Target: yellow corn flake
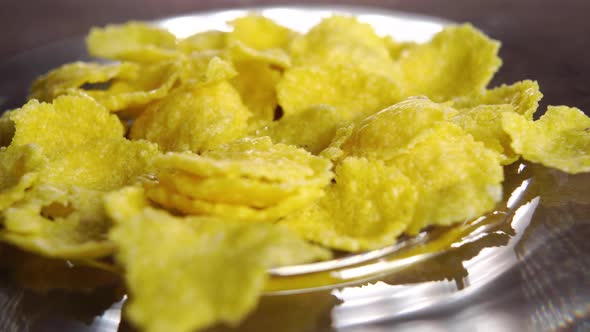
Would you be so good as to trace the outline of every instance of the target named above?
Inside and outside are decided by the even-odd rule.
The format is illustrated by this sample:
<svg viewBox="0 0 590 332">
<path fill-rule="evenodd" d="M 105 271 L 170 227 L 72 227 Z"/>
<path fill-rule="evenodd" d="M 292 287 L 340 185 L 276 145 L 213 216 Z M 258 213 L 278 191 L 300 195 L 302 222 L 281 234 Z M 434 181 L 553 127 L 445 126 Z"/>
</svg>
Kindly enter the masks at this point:
<svg viewBox="0 0 590 332">
<path fill-rule="evenodd" d="M 275 180 L 296 182 L 304 180 L 322 185 L 329 182 L 332 178 L 331 163 L 323 158 L 317 157 L 302 149 L 283 144 L 273 144 L 269 136 L 259 138 L 247 138 L 235 141 L 229 144 L 222 145 L 213 150 L 205 152 L 205 156 L 219 161 L 221 166 L 224 160 L 228 163 L 223 166 L 229 171 L 228 175 L 232 174 L 240 174 L 244 176 L 264 179 L 271 181 Z M 235 161 L 237 166 L 232 165 Z"/>
<path fill-rule="evenodd" d="M 347 120 L 361 119 L 382 109 L 398 101 L 400 97 L 400 91 L 396 82 L 383 75 L 368 72 L 352 66 L 325 65 L 310 67 L 294 67 L 285 72 L 277 87 L 277 92 L 279 103 L 283 109 L 285 115 L 295 114 L 316 105 L 324 104 L 335 108 L 342 117 Z"/>
<path fill-rule="evenodd" d="M 356 156 L 364 156 L 372 159 L 389 160 L 400 154 L 405 153 L 412 148 L 421 138 L 422 132 L 428 132 L 433 125 L 447 119 L 457 113 L 454 109 L 444 104 L 435 103 L 425 98 L 410 98 L 387 108 L 362 120 L 341 147 L 345 154 Z"/>
<path fill-rule="evenodd" d="M 215 54 L 210 54 L 206 52 L 196 53 L 192 54 L 181 62 L 180 79 L 184 84 L 205 84 L 233 79 L 238 74 L 233 64 L 230 62 L 219 57 Z"/>
<path fill-rule="evenodd" d="M 303 185 L 292 194 L 275 204 L 264 208 L 251 207 L 250 199 L 247 204 L 231 204 L 207 201 L 202 199 L 192 198 L 162 186 L 147 187 L 147 195 L 151 200 L 168 209 L 180 212 L 186 215 L 194 215 L 211 216 L 253 222 L 274 222 L 283 217 L 308 205 L 324 194 L 323 188 L 320 186 Z"/>
<path fill-rule="evenodd" d="M 509 105 L 513 106 L 516 113 L 523 115 L 530 120 L 538 107 L 539 102 L 543 95 L 539 90 L 539 86 L 536 81 L 524 80 L 515 83 L 511 85 L 504 85 L 472 95 L 458 98 L 453 101 L 453 107 L 460 109 L 469 109 L 477 107 L 481 105 Z"/>
<path fill-rule="evenodd" d="M 510 138 L 502 127 L 502 113 L 515 112 L 514 107 L 508 104 L 500 104 L 498 105 L 485 105 L 477 106 L 471 109 L 462 110 L 460 113 L 453 117 L 450 121 L 458 125 L 471 135 L 477 141 L 483 142 L 487 148 L 496 152 L 501 156 L 501 163 L 504 165 L 510 164 L 518 160 L 519 155 L 514 152 L 510 145 Z"/>
<path fill-rule="evenodd" d="M 27 189 L 31 188 L 38 178 L 39 175 L 38 170 L 43 167 L 46 161 L 39 148 L 33 145 L 18 145 L 16 146 L 4 147 L 0 148 L 0 211 L 2 211 L 23 198 Z"/>
<path fill-rule="evenodd" d="M 82 146 L 98 139 L 123 138 L 124 128 L 119 119 L 93 100 L 85 97 L 62 96 L 55 99 L 52 104 L 40 103 L 35 100 L 31 100 L 20 109 L 11 112 L 10 118 L 15 124 L 15 132 L 11 145 L 23 145 L 33 143 L 42 148 L 43 154 L 50 158 L 61 153 L 64 149 Z"/>
<path fill-rule="evenodd" d="M 126 269 L 126 280 L 131 295 L 127 312 L 131 321 L 147 332 L 164 331 L 193 331 L 218 323 L 235 326 L 254 308 L 267 278 L 266 269 L 277 265 L 294 264 L 328 258 L 330 254 L 327 250 L 311 246 L 284 229 L 275 225 L 246 225 L 232 223 L 228 221 L 202 218 L 179 218 L 154 209 L 146 208 L 142 214 L 128 220 L 119 220 L 109 236 L 120 247 L 116 258 Z M 179 310 L 178 303 L 183 303 Z"/>
<path fill-rule="evenodd" d="M 476 142 L 470 135 L 454 124 L 446 122 L 439 122 L 416 144 L 404 154 L 398 156 L 389 162 L 401 170 L 418 189 L 418 201 L 413 219 L 407 230 L 409 234 L 414 235 L 427 225 L 447 225 L 479 216 L 493 209 L 502 196 L 503 169 L 500 164 L 498 154 L 488 149 L 480 142 Z"/>
<path fill-rule="evenodd" d="M 407 96 L 425 95 L 437 102 L 446 101 L 456 97 L 482 92 L 500 66 L 502 62 L 497 55 L 500 44 L 496 41 L 492 40 L 469 24 L 447 27 L 433 38 L 431 42 L 409 49 L 397 62 L 401 72 L 400 80 Z"/>
<path fill-rule="evenodd" d="M 287 47 L 297 33 L 277 24 L 273 21 L 263 16 L 257 15 L 251 15 L 239 18 L 230 22 L 234 29 L 227 36 L 227 42 L 230 55 L 234 62 L 252 61 L 256 61 L 282 68 L 290 67 L 291 63 L 290 57 L 286 50 Z"/>
<path fill-rule="evenodd" d="M 330 162 L 322 158 L 316 157 L 301 149 L 283 144 L 273 144 L 268 137 L 254 139 L 244 139 L 207 152 L 204 156 L 188 153 L 169 153 L 156 159 L 156 166 L 163 178 L 160 184 L 148 185 L 147 193 L 150 198 L 161 205 L 187 214 L 208 215 L 236 218 L 242 220 L 273 221 L 312 202 L 323 194 L 323 188 L 331 181 Z M 233 194 L 223 194 L 225 185 L 240 191 Z"/>
<path fill-rule="evenodd" d="M 227 178 L 223 177 L 201 178 L 182 171 L 159 172 L 158 179 L 161 185 L 174 191 L 192 198 L 214 203 L 241 205 L 249 206 L 255 208 L 264 208 L 277 204 L 293 195 L 297 194 L 298 185 L 287 183 L 271 183 L 254 179 L 244 178 Z"/>
<path fill-rule="evenodd" d="M 328 190 L 326 195 L 308 209 L 290 215 L 279 222 L 309 240 L 330 248 L 355 252 L 379 248 L 395 243 L 398 236 L 402 234 L 412 219 L 417 198 L 416 190 L 408 178 L 395 167 L 387 166 L 381 161 L 352 157 L 344 159 L 337 167 L 335 182 Z"/>
<path fill-rule="evenodd" d="M 276 86 L 281 76 L 279 72 L 271 68 L 267 63 L 256 61 L 234 63 L 239 74 L 230 82 L 239 92 L 243 102 L 253 114 L 250 120 L 250 129 L 258 128 L 269 123 L 273 120 L 275 111 L 277 105 Z"/>
<path fill-rule="evenodd" d="M 246 152 L 232 154 L 226 153 L 215 158 L 204 156 L 200 156 L 193 153 L 168 153 L 156 159 L 156 167 L 165 170 L 180 170 L 199 177 L 226 177 L 230 178 L 243 177 L 258 179 L 274 182 L 287 181 L 291 180 L 296 181 L 314 176 L 314 170 L 308 167 L 305 163 L 301 163 L 296 160 L 289 160 L 287 156 L 273 156 L 271 152 L 265 155 L 263 151 L 259 151 L 255 149 L 250 149 L 259 156 L 250 155 Z M 278 164 L 281 169 L 276 169 Z M 297 148 L 292 147 L 294 151 Z"/>
<path fill-rule="evenodd" d="M 143 138 L 156 143 L 165 151 L 179 151 L 190 150 L 196 152 L 200 152 L 231 141 L 244 135 L 247 129 L 247 120 L 251 113 L 243 104 L 238 93 L 229 83 L 224 81 L 204 86 L 190 86 L 174 90 L 163 100 L 147 109 L 135 122 L 131 129 L 131 138 L 136 139 Z"/>
<path fill-rule="evenodd" d="M 382 38 L 378 36 L 369 24 L 359 22 L 356 18 L 349 16 L 333 16 L 323 20 L 305 35 L 295 39 L 292 43 L 290 49 L 294 65 L 301 66 L 311 66 L 328 64 L 354 66 L 359 69 L 373 73 L 383 73 L 390 74 L 394 67 L 390 57 L 388 49 Z"/>
<path fill-rule="evenodd" d="M 112 64 L 103 64 L 79 62 L 74 62 L 57 68 L 38 78 L 33 82 L 29 99 L 35 99 L 46 102 L 50 102 L 58 96 L 69 92 L 69 90 L 78 88 L 88 83 L 94 84 L 97 83 L 103 83 L 107 84 L 111 79 L 118 78 L 131 79 L 136 78 L 139 73 L 139 66 L 132 63 Z"/>
<path fill-rule="evenodd" d="M 4 211 L 4 228 L 0 233 L 1 240 L 12 244 L 24 250 L 50 257 L 69 259 L 88 259 L 108 256 L 114 252 L 116 246 L 107 240 L 107 232 L 111 224 L 104 211 L 102 201 L 103 193 L 74 187 L 69 189 L 47 186 L 42 186 L 35 189 L 28 198 L 9 208 Z"/>
<path fill-rule="evenodd" d="M 297 33 L 276 23 L 270 19 L 260 15 L 253 14 L 232 20 L 229 24 L 234 28 L 228 35 L 229 42 L 233 42 L 238 41 L 242 43 L 246 46 L 257 50 L 274 49 L 281 48 L 286 49 L 294 37 L 298 35 Z"/>
<path fill-rule="evenodd" d="M 329 146 L 336 133 L 337 130 L 344 121 L 335 109 L 326 105 L 317 105 L 303 111 L 282 118 L 257 131 L 257 136 L 270 136 L 274 142 L 298 146 L 307 150 L 316 155 Z"/>
<path fill-rule="evenodd" d="M 67 185 L 74 185 L 94 190 L 109 191 L 137 181 L 139 177 L 149 172 L 152 161 L 159 153 L 159 149 L 155 144 L 145 141 L 130 141 L 119 137 L 119 139 L 98 139 L 80 146 L 70 148 L 66 147 L 41 171 L 42 182 Z"/>
<path fill-rule="evenodd" d="M 590 172 L 590 119 L 580 109 L 563 106 L 549 106 L 545 114 L 537 121 L 532 121 L 520 115 L 513 113 L 506 113 L 502 115 L 502 127 L 509 134 L 512 141 L 511 145 L 515 152 L 521 154 L 524 159 L 558 169 L 573 174 L 584 172 Z"/>
<path fill-rule="evenodd" d="M 178 41 L 178 49 L 186 54 L 190 54 L 194 52 L 200 52 L 214 50 L 221 50 L 225 48 L 227 39 L 227 33 L 220 31 L 211 30 L 209 31 L 200 32 Z"/>
<path fill-rule="evenodd" d="M 70 90 L 70 94 L 85 95 L 91 96 L 110 111 L 120 111 L 144 106 L 151 102 L 164 98 L 174 86 L 180 77 L 178 62 L 163 62 L 151 65 L 145 65 L 139 68 L 141 74 L 133 79 L 115 79 L 106 90 L 97 89 L 93 90 Z"/>
<path fill-rule="evenodd" d="M 141 62 L 153 62 L 170 59 L 177 56 L 176 47 L 176 37 L 168 31 L 140 22 L 131 22 L 121 25 L 108 25 L 103 28 L 92 28 L 86 39 L 87 48 L 90 55 L 110 59 Z"/>
</svg>

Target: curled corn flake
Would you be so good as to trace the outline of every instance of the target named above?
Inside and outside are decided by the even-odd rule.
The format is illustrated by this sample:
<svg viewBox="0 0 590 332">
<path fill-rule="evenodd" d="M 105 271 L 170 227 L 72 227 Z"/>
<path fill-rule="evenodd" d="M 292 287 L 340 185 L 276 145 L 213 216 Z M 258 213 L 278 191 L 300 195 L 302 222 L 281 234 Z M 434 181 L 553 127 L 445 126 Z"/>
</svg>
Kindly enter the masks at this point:
<svg viewBox="0 0 590 332">
<path fill-rule="evenodd" d="M 149 198 L 160 205 L 169 209 L 180 212 L 187 215 L 198 215 L 209 216 L 254 222 L 274 222 L 287 215 L 308 205 L 324 194 L 323 189 L 319 186 L 301 186 L 292 194 L 273 205 L 263 208 L 251 207 L 253 205 L 249 199 L 247 204 L 230 204 L 218 202 L 213 202 L 191 197 L 177 192 L 160 185 L 161 186 L 148 187 L 146 191 Z"/>
<path fill-rule="evenodd" d="M 214 50 L 221 50 L 226 47 L 227 33 L 220 31 L 211 30 L 209 31 L 200 32 L 178 41 L 178 49 L 186 54 L 190 54 L 194 52 L 200 52 Z"/>
<path fill-rule="evenodd" d="M 385 76 L 365 71 L 353 66 L 336 65 L 325 65 L 310 67 L 295 67 L 286 71 L 277 87 L 278 100 L 286 115 L 296 114 L 313 106 L 322 104 L 334 107 L 343 118 L 347 120 L 361 119 L 382 109 L 398 101 L 400 97 L 399 88 L 396 82 Z"/>
<path fill-rule="evenodd" d="M 276 86 L 281 76 L 279 72 L 271 68 L 267 63 L 256 61 L 249 61 L 245 62 L 239 62 L 235 63 L 238 75 L 231 80 L 231 84 L 238 90 L 244 103 L 252 113 L 252 117 L 248 120 L 250 129 L 254 128 L 258 128 L 269 123 L 273 120 L 275 111 L 277 105 Z"/>
<path fill-rule="evenodd" d="M 73 147 L 60 152 L 41 172 L 43 182 L 57 184 L 74 185 L 93 190 L 107 191 L 116 189 L 136 181 L 142 176 L 150 172 L 153 159 L 160 153 L 158 148 L 155 144 L 145 141 L 130 141 L 119 137 L 119 139 L 98 139 L 93 142 L 89 142 L 83 146 Z"/>
<path fill-rule="evenodd" d="M 224 81 L 202 86 L 192 86 L 176 89 L 160 102 L 151 106 L 136 120 L 131 129 L 131 138 L 136 139 L 144 138 L 149 141 L 156 143 L 165 151 L 181 151 L 188 150 L 200 152 L 231 141 L 244 135 L 247 128 L 247 120 L 251 113 L 243 104 L 238 93 L 229 83 Z"/>
<path fill-rule="evenodd" d="M 387 108 L 375 114 L 364 119 L 356 128 L 342 145 L 342 149 L 347 155 L 362 156 L 375 159 L 388 160 L 411 149 L 421 138 L 422 132 L 428 132 L 433 125 L 447 119 L 457 113 L 454 109 L 444 104 L 435 103 L 425 98 L 410 98 Z"/>
<path fill-rule="evenodd" d="M 413 219 L 408 227 L 407 232 L 412 235 L 417 233 L 424 227 L 428 225 L 447 225 L 479 216 L 493 209 L 502 196 L 503 169 L 500 164 L 498 154 L 486 148 L 483 143 L 474 141 L 472 136 L 463 131 L 460 127 L 448 122 L 439 122 L 415 145 L 405 153 L 388 162 L 403 172 L 416 186 L 418 190 L 418 201 Z"/>
<path fill-rule="evenodd" d="M 179 79 L 179 64 L 175 61 L 173 62 L 161 62 L 140 67 L 141 74 L 132 79 L 122 79 L 114 80 L 106 90 L 94 89 L 96 90 L 70 90 L 70 94 L 75 94 L 85 96 L 90 96 L 96 100 L 106 108 L 111 111 L 120 111 L 132 108 L 140 108 L 151 102 L 164 98 L 169 92 Z"/>
<path fill-rule="evenodd" d="M 124 128 L 120 121 L 115 115 L 111 114 L 103 107 L 90 98 L 70 96 L 60 96 L 54 100 L 52 104 L 40 103 L 35 100 L 31 100 L 21 108 L 11 112 L 10 119 L 15 123 L 15 132 L 11 145 L 23 145 L 33 143 L 42 148 L 43 154 L 50 158 L 61 153 L 65 147 L 72 148 L 85 145 L 98 139 L 119 138 L 123 137 Z"/>
<path fill-rule="evenodd" d="M 437 102 L 446 101 L 456 97 L 482 92 L 502 63 L 497 55 L 500 43 L 492 40 L 469 24 L 464 25 L 447 27 L 433 38 L 431 42 L 411 48 L 401 57 L 397 63 L 401 72 L 402 85 L 407 96 L 425 95 Z"/>
<path fill-rule="evenodd" d="M 42 185 L 32 192 L 29 197 L 4 211 L 4 228 L 0 233 L 0 239 L 27 251 L 50 257 L 69 259 L 88 259 L 102 257 L 112 254 L 115 248 L 114 244 L 108 241 L 106 235 L 111 223 L 104 213 L 102 201 L 103 193 L 74 187 L 67 189 Z"/>
<path fill-rule="evenodd" d="M 362 70 L 374 73 L 390 73 L 394 68 L 386 45 L 382 38 L 377 35 L 369 24 L 359 22 L 356 18 L 348 16 L 333 16 L 323 20 L 306 34 L 295 39 L 290 46 L 290 50 L 294 65 L 301 66 L 309 66 L 330 64 L 335 65 L 350 65 Z"/>
<path fill-rule="evenodd" d="M 33 145 L 15 145 L 17 146 L 4 147 L 0 148 L 0 211 L 2 211 L 23 198 L 27 189 L 31 188 L 37 180 L 39 175 L 38 170 L 43 167 L 46 161 L 39 148 Z"/>
<path fill-rule="evenodd" d="M 111 64 L 103 64 L 79 62 L 74 62 L 59 67 L 38 78 L 33 82 L 29 99 L 35 99 L 46 102 L 50 102 L 56 97 L 67 93 L 72 89 L 76 89 L 88 83 L 94 84 L 97 83 L 107 83 L 114 78 L 131 79 L 136 78 L 139 73 L 139 66 L 133 63 Z"/>
<path fill-rule="evenodd" d="M 278 265 L 302 263 L 329 257 L 329 252 L 306 243 L 283 228 L 274 225 L 252 224 L 238 224 L 225 220 L 192 217 L 188 218 L 173 217 L 163 211 L 147 208 L 134 218 L 118 221 L 109 237 L 120 247 L 116 258 L 126 269 L 126 277 L 130 293 L 130 301 L 127 313 L 132 321 L 146 331 L 192 331 L 220 322 L 230 325 L 236 325 L 254 308 L 267 276 L 266 269 Z M 186 303 L 180 310 L 175 304 Z M 153 244 L 158 243 L 157 249 Z"/>
<path fill-rule="evenodd" d="M 510 135 L 512 148 L 525 159 L 564 171 L 572 174 L 590 171 L 590 119 L 580 109 L 563 106 L 549 106 L 546 113 L 537 121 L 532 121 L 520 115 L 513 113 L 506 113 L 502 115 L 502 128 Z"/>
<path fill-rule="evenodd" d="M 131 22 L 121 25 L 108 25 L 103 28 L 92 28 L 86 39 L 87 48 L 90 55 L 110 59 L 141 62 L 153 62 L 170 59 L 177 56 L 176 47 L 176 37 L 168 31 L 139 22 Z"/>
<path fill-rule="evenodd" d="M 182 171 L 171 171 L 167 172 L 159 172 L 158 179 L 161 185 L 174 191 L 192 198 L 214 203 L 218 203 L 250 206 L 256 208 L 262 208 L 271 206 L 277 204 L 293 195 L 297 194 L 297 185 L 286 183 L 271 183 L 254 179 L 244 178 L 233 178 L 219 177 L 201 178 Z"/>
<path fill-rule="evenodd" d="M 515 162 L 519 157 L 510 146 L 510 138 L 502 127 L 502 113 L 515 112 L 515 108 L 508 104 L 501 104 L 497 105 L 483 105 L 477 106 L 471 109 L 465 109 L 449 120 L 458 125 L 471 135 L 477 141 L 483 142 L 488 149 L 495 151 L 501 156 L 501 164 L 506 165 Z"/>
<path fill-rule="evenodd" d="M 539 86 L 536 81 L 524 80 L 515 83 L 511 85 L 502 85 L 493 89 L 487 90 L 468 96 L 458 98 L 453 101 L 453 107 L 460 109 L 470 109 L 485 105 L 511 105 L 516 113 L 523 115 L 528 119 L 532 119 L 533 114 L 536 112 L 539 102 L 543 95 L 539 90 Z"/>
<path fill-rule="evenodd" d="M 329 182 L 332 178 L 331 167 L 331 163 L 323 158 L 317 157 L 302 149 L 296 147 L 283 144 L 273 144 L 269 137 L 262 137 L 260 138 L 247 138 L 235 141 L 231 143 L 219 146 L 216 149 L 205 152 L 205 156 L 220 161 L 226 160 L 237 161 L 239 169 L 234 166 L 226 166 L 231 172 L 257 178 L 265 179 L 271 181 L 275 180 L 282 181 L 291 181 L 295 182 L 304 180 L 320 184 Z M 240 162 L 246 163 L 247 167 L 241 167 Z"/>
<path fill-rule="evenodd" d="M 331 248 L 355 252 L 374 249 L 395 243 L 397 237 L 403 233 L 412 219 L 418 195 L 416 190 L 410 181 L 404 174 L 394 167 L 388 166 L 383 162 L 378 160 L 368 160 L 364 158 L 348 157 L 337 166 L 335 171 L 336 175 L 335 183 L 327 190 L 327 194 L 310 207 L 302 211 L 288 216 L 279 222 L 307 239 Z"/>
<path fill-rule="evenodd" d="M 327 185 L 331 179 L 330 162 L 322 158 L 316 157 L 301 149 L 281 144 L 273 144 L 268 137 L 256 139 L 246 139 L 222 146 L 215 150 L 208 151 L 204 156 L 188 153 L 169 153 L 158 158 L 155 162 L 162 180 L 156 185 L 148 185 L 147 195 L 154 201 L 166 207 L 188 214 L 210 215 L 235 218 L 243 220 L 273 221 L 312 202 L 323 194 L 323 187 Z M 225 185 L 240 191 L 233 195 L 223 194 Z"/>
<path fill-rule="evenodd" d="M 274 142 L 298 146 L 307 150 L 316 155 L 329 146 L 339 127 L 344 121 L 338 112 L 332 107 L 325 105 L 318 105 L 297 113 L 282 117 L 279 121 L 273 122 L 267 126 L 258 130 L 256 136 L 270 136 Z"/>
</svg>

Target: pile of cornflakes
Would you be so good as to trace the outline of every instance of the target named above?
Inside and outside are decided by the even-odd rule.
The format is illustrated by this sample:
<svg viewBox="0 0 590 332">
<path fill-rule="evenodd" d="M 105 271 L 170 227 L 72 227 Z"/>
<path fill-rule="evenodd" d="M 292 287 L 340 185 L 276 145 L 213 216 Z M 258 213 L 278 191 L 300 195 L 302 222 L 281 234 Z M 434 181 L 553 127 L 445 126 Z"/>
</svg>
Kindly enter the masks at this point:
<svg viewBox="0 0 590 332">
<path fill-rule="evenodd" d="M 532 119 L 542 95 L 536 82 L 523 81 L 490 89 L 486 87 L 500 66 L 499 44 L 468 24 L 447 27 L 426 44 L 402 43 L 377 35 L 371 26 L 346 16 L 328 17 L 305 34 L 296 33 L 266 18 L 254 14 L 231 21 L 232 32 L 207 31 L 180 40 L 165 30 L 138 22 L 92 29 L 86 40 L 90 55 L 116 61 L 66 64 L 38 78 L 32 85 L 29 101 L 21 108 L 4 112 L 0 119 L 0 186 L 1 240 L 24 250 L 48 257 L 90 262 L 113 256 L 124 274 L 130 298 L 125 315 L 143 331 L 193 331 L 217 324 L 237 325 L 256 305 L 270 268 L 330 259 L 334 251 L 361 252 L 394 244 L 400 235 L 416 235 L 427 227 L 460 223 L 491 211 L 502 198 L 503 167 L 521 158 L 571 173 L 590 172 L 590 119 L 577 109 L 563 106 L 551 107 L 537 122 Z"/>
</svg>

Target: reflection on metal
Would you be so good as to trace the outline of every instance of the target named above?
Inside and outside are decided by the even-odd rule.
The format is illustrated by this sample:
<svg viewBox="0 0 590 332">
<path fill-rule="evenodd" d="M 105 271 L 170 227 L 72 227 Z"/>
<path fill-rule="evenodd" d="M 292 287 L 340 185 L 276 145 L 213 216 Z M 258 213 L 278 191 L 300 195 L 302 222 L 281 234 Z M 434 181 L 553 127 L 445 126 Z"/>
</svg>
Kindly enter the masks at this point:
<svg viewBox="0 0 590 332">
<path fill-rule="evenodd" d="M 361 324 L 367 324 L 385 320 L 392 320 L 409 316 L 425 309 L 449 307 L 456 303 L 478 297 L 481 289 L 489 285 L 506 271 L 518 264 L 513 248 L 518 241 L 520 236 L 530 221 L 539 202 L 538 196 L 522 206 L 514 213 L 511 223 L 518 235 L 512 237 L 505 247 L 485 247 L 474 257 L 461 263 L 467 271 L 469 286 L 459 291 L 453 282 L 446 280 L 425 282 L 412 285 L 391 285 L 381 281 L 360 286 L 348 287 L 335 290 L 331 293 L 343 302 L 333 310 L 332 319 L 332 326 L 336 328 L 343 328 Z M 503 321 L 497 321 L 488 327 L 496 325 L 500 328 Z M 507 331 L 511 330 L 502 328 L 494 331 Z"/>
<path fill-rule="evenodd" d="M 526 190 L 528 187 L 531 181 L 531 179 L 526 179 L 528 180 L 523 181 L 521 185 L 514 190 L 511 194 L 507 202 L 507 206 L 510 210 L 511 209 L 515 208 L 522 198 L 526 192 Z M 520 167 L 519 170 L 520 172 Z"/>
<path fill-rule="evenodd" d="M 91 325 L 91 332 L 114 332 L 118 330 L 121 320 L 122 310 L 123 304 L 127 301 L 127 296 L 124 296 L 122 300 L 115 303 L 100 316 L 94 319 Z"/>
</svg>

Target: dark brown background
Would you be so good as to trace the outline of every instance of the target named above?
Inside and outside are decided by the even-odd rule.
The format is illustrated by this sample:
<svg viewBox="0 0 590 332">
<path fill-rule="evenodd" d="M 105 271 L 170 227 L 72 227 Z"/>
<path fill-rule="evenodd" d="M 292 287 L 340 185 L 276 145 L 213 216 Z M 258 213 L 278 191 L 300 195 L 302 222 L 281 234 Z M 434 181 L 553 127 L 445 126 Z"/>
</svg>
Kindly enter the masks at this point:
<svg viewBox="0 0 590 332">
<path fill-rule="evenodd" d="M 90 26 L 135 19 L 151 19 L 211 9 L 265 5 L 316 4 L 363 5 L 438 16 L 461 22 L 469 21 L 503 43 L 501 54 L 505 64 L 494 82 L 510 82 L 526 78 L 538 80 L 545 95 L 544 103 L 577 106 L 590 113 L 590 21 L 587 16 L 590 11 L 590 0 L 491 0 L 487 1 L 471 0 L 429 0 L 309 1 L 211 0 L 110 0 L 94 1 L 72 0 L 0 0 L 0 63 L 5 62 L 13 56 L 35 47 L 72 37 L 84 35 Z"/>
</svg>

